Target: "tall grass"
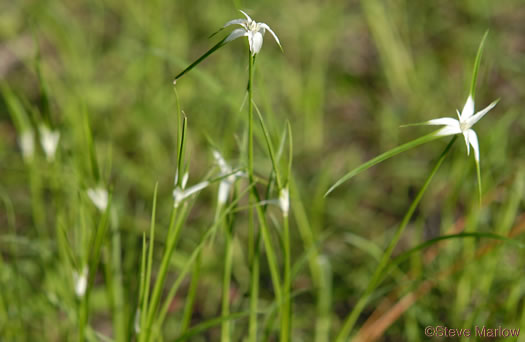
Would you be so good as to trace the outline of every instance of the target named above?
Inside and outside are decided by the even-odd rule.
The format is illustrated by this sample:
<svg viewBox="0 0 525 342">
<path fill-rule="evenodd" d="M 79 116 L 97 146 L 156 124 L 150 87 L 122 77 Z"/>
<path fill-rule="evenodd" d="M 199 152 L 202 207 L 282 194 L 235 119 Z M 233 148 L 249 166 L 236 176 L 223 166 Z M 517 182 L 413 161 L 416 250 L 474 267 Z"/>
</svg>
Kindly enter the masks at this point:
<svg viewBox="0 0 525 342">
<path fill-rule="evenodd" d="M 0 50 L 0 288 L 0 340 L 159 341 L 327 341 L 424 340 L 426 326 L 521 328 L 525 321 L 523 281 L 523 163 L 521 153 L 523 82 L 519 29 L 523 27 L 513 0 L 497 6 L 491 3 L 411 4 L 375 1 L 315 3 L 267 0 L 259 5 L 206 3 L 90 1 L 21 2 L 7 4 L 0 15 L 0 32 L 6 47 Z M 449 142 L 421 127 L 399 128 L 403 125 L 453 114 L 464 103 L 466 90 L 474 97 L 477 111 L 495 97 L 503 100 L 475 127 L 479 139 L 481 164 L 466 155 L 462 136 Z M 279 51 L 269 30 L 265 32 L 263 48 L 255 54 L 246 37 L 227 39 L 236 26 L 222 29 L 207 40 L 208 35 L 249 6 L 248 14 L 269 24 L 278 36 L 285 52 Z M 491 32 L 478 44 L 485 29 Z"/>
</svg>

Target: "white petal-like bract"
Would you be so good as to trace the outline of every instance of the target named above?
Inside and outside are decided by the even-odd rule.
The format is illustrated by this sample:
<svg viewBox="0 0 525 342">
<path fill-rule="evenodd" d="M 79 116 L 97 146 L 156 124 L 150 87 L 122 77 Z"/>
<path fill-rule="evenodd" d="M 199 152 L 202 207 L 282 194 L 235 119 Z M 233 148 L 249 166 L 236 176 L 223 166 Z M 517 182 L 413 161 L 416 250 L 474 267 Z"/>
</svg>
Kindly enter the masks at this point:
<svg viewBox="0 0 525 342">
<path fill-rule="evenodd" d="M 60 136 L 60 133 L 57 131 L 51 131 L 48 127 L 43 125 L 44 126 L 40 126 L 40 141 L 45 154 L 48 161 L 53 161 L 54 159 Z"/>
<path fill-rule="evenodd" d="M 474 151 L 475 160 L 478 162 L 479 162 L 479 148 L 478 139 L 476 134 L 474 130 L 470 129 L 467 131 L 469 143 L 472 147 Z"/>
<path fill-rule="evenodd" d="M 204 181 L 186 189 L 182 189 L 178 187 L 174 189 L 173 193 L 174 201 L 174 207 L 177 208 L 182 202 L 184 200 L 194 194 L 197 193 L 208 186 L 210 182 L 206 181 Z"/>
<path fill-rule="evenodd" d="M 30 130 L 26 130 L 20 135 L 19 139 L 19 143 L 22 153 L 22 155 L 25 161 L 31 161 L 33 157 L 34 153 L 34 135 L 32 131 Z"/>
<path fill-rule="evenodd" d="M 286 217 L 288 216 L 290 204 L 289 203 L 289 192 L 288 187 L 284 187 L 286 188 L 281 189 L 279 196 L 279 205 L 280 207 L 284 217 Z"/>
<path fill-rule="evenodd" d="M 107 207 L 108 203 L 108 193 L 106 189 L 102 187 L 97 187 L 95 188 L 91 188 L 87 190 L 87 194 L 90 199 L 97 208 L 101 211 L 105 211 Z"/>
<path fill-rule="evenodd" d="M 73 271 L 73 279 L 74 283 L 75 293 L 77 297 L 82 298 L 85 294 L 87 288 L 88 274 L 88 270 L 86 266 L 85 266 L 79 274 L 77 271 Z"/>
<path fill-rule="evenodd" d="M 461 120 L 464 121 L 471 117 L 473 115 L 474 111 L 474 103 L 473 99 L 471 95 L 470 94 L 467 100 L 461 113 Z"/>
</svg>

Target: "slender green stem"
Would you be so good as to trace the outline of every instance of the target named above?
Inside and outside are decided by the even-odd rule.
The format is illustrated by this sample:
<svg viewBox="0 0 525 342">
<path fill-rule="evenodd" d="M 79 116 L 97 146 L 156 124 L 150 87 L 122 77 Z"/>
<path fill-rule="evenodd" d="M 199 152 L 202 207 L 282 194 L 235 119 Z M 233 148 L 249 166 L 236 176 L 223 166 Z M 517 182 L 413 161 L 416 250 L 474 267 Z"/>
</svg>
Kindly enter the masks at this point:
<svg viewBox="0 0 525 342">
<path fill-rule="evenodd" d="M 281 331 L 280 338 L 281 342 L 285 342 L 290 341 L 291 325 L 291 300 L 290 296 L 291 280 L 291 256 L 290 247 L 289 224 L 288 214 L 283 215 L 283 235 L 284 257 L 284 269 L 283 292 L 283 298 L 281 302 Z"/>
<path fill-rule="evenodd" d="M 456 139 L 455 135 L 440 156 L 431 172 L 409 208 L 397 230 L 392 238 L 379 263 L 364 293 L 347 317 L 341 330 L 336 340 L 338 342 L 342 342 L 347 341 L 356 321 L 368 302 L 373 292 L 377 287 L 381 280 L 383 272 L 387 267 L 393 250 L 396 246 L 402 234 L 410 220 L 414 212 L 430 183 L 433 177 L 436 173 L 449 152 L 451 147 Z"/>
<path fill-rule="evenodd" d="M 95 233 L 92 237 L 90 244 L 92 247 L 88 262 L 88 278 L 86 290 L 81 299 L 79 310 L 79 334 L 78 338 L 80 342 L 85 340 L 86 327 L 89 319 L 89 299 L 92 287 L 93 287 L 97 268 L 100 258 L 101 251 L 105 235 L 109 222 L 109 215 L 111 204 L 111 193 L 108 202 L 109 204 L 106 209 L 100 220 Z"/>
<path fill-rule="evenodd" d="M 233 249 L 233 237 L 228 225 L 224 221 L 225 252 L 225 259 L 223 279 L 222 296 L 222 309 L 221 311 L 222 317 L 226 317 L 230 315 L 230 289 L 232 269 Z M 227 342 L 231 341 L 230 335 L 231 331 L 231 327 L 230 320 L 226 320 L 221 323 L 221 342 Z"/>
<path fill-rule="evenodd" d="M 170 263 L 171 257 L 183 223 L 185 215 L 181 212 L 178 216 L 178 211 L 175 207 L 172 211 L 168 233 L 167 242 L 152 294 L 150 303 L 148 306 L 146 316 L 146 323 L 144 327 L 144 331 L 140 333 L 140 341 L 148 341 L 156 310 L 157 310 L 164 283 Z M 178 219 L 176 220 L 177 215 Z"/>
<path fill-rule="evenodd" d="M 258 319 L 257 315 L 258 309 L 258 303 L 259 281 L 259 249 L 260 243 L 258 238 L 256 243 L 252 260 L 251 270 L 250 301 L 249 333 L 249 342 L 257 342 L 257 327 Z"/>
<path fill-rule="evenodd" d="M 269 267 L 274 291 L 277 302 L 280 302 L 281 298 L 281 287 L 279 274 L 274 250 L 272 244 L 270 235 L 263 208 L 259 205 L 255 205 L 258 220 L 264 244 Z M 254 56 L 249 52 L 249 69 L 248 92 L 248 174 L 250 183 L 255 184 L 253 166 L 253 72 Z M 255 185 L 251 188 L 252 199 L 255 203 L 259 203 L 261 201 Z M 249 331 L 256 331 L 256 327 L 251 326 Z M 256 324 L 256 320 L 250 319 L 250 324 Z M 255 305 L 256 302 L 252 297 L 251 301 L 251 305 Z M 253 261 L 257 266 L 257 270 L 258 272 L 259 261 Z M 254 258 L 258 258 L 260 253 L 254 253 Z M 251 309 L 257 311 L 257 307 L 251 307 Z M 254 238 L 256 234 L 252 234 L 251 237 Z M 253 291 L 250 296 L 254 296 Z M 255 249 L 259 248 L 255 245 Z M 255 288 L 252 285 L 252 290 Z"/>
<path fill-rule="evenodd" d="M 272 244 L 267 222 L 264 213 L 264 211 L 260 205 L 255 205 L 257 215 L 260 226 L 271 275 L 274 290 L 278 303 L 281 299 L 281 287 L 279 274 L 274 250 Z M 248 116 L 248 175 L 251 184 L 255 184 L 255 180 L 253 166 L 253 72 L 254 56 L 249 52 L 249 70 L 248 93 Z M 255 186 L 251 187 L 252 199 L 256 203 L 260 203 L 260 197 Z"/>
<path fill-rule="evenodd" d="M 188 329 L 190 325 L 193 313 L 196 296 L 197 289 L 200 276 L 201 265 L 201 261 L 202 253 L 198 253 L 192 273 L 190 285 L 186 299 L 183 317 L 181 325 L 180 334 L 184 334 Z"/>
</svg>

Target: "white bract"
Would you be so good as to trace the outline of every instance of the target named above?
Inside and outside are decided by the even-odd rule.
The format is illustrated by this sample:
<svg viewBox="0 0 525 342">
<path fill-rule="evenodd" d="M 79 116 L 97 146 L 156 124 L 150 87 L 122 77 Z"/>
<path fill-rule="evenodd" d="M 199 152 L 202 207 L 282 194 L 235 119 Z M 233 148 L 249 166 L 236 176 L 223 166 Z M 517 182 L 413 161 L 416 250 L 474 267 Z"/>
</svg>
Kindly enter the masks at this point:
<svg viewBox="0 0 525 342">
<path fill-rule="evenodd" d="M 470 94 L 461 113 L 457 109 L 458 120 L 447 117 L 430 120 L 424 123 L 427 125 L 441 125 L 445 126 L 437 132 L 438 135 L 443 136 L 459 134 L 463 134 L 467 148 L 467 153 L 469 156 L 470 150 L 470 145 L 473 148 L 476 162 L 479 163 L 479 148 L 477 135 L 471 127 L 481 119 L 485 115 L 497 104 L 498 100 L 494 101 L 488 106 L 474 115 L 474 102 Z"/>
<path fill-rule="evenodd" d="M 60 136 L 60 132 L 50 130 L 47 126 L 43 125 L 40 128 L 40 141 L 45 154 L 48 161 L 53 161 L 54 159 Z"/>
<path fill-rule="evenodd" d="M 288 187 L 286 187 L 280 190 L 279 199 L 279 205 L 283 214 L 284 217 L 287 217 L 289 212 L 290 203 L 289 202 L 289 192 Z"/>
<path fill-rule="evenodd" d="M 210 182 L 206 181 L 203 181 L 186 189 L 183 187 L 176 187 L 173 191 L 174 203 L 174 207 L 177 208 L 182 202 L 184 200 L 192 195 L 197 193 L 208 186 Z"/>
<path fill-rule="evenodd" d="M 87 190 L 87 194 L 88 196 L 96 207 L 101 211 L 105 211 L 107 207 L 108 203 L 108 193 L 106 189 L 101 187 L 95 187 L 97 188 L 92 188 Z"/>
<path fill-rule="evenodd" d="M 222 205 L 226 202 L 232 186 L 239 177 L 243 176 L 243 173 L 241 171 L 233 172 L 233 169 L 227 163 L 220 153 L 217 151 L 213 151 L 213 155 L 221 171 L 221 176 L 229 175 L 220 181 L 219 185 L 218 198 L 218 204 Z"/>
<path fill-rule="evenodd" d="M 26 130 L 20 135 L 19 139 L 19 143 L 22 153 L 22 155 L 25 161 L 31 161 L 33 157 L 34 151 L 34 135 L 32 131 L 30 130 Z"/>
<path fill-rule="evenodd" d="M 224 28 L 231 25 L 239 25 L 243 28 L 236 29 L 226 38 L 225 43 L 233 40 L 238 38 L 244 36 L 248 37 L 249 45 L 252 55 L 259 53 L 263 43 L 263 37 L 267 29 L 270 32 L 277 43 L 282 49 L 280 42 L 277 36 L 270 28 L 267 24 L 263 23 L 258 23 L 250 18 L 243 10 L 239 11 L 247 18 L 245 19 L 235 19 L 230 21 L 226 23 L 223 27 Z"/>
<path fill-rule="evenodd" d="M 79 274 L 77 271 L 73 271 L 73 277 L 75 292 L 78 297 L 81 298 L 84 296 L 87 288 L 88 272 L 88 270 L 86 266 L 85 266 Z"/>
<path fill-rule="evenodd" d="M 181 180 L 181 186 L 183 190 L 186 186 L 188 179 L 189 175 L 187 171 L 183 176 Z M 174 181 L 175 186 L 177 186 L 178 181 L 179 177 L 179 172 L 180 171 L 176 170 Z"/>
</svg>

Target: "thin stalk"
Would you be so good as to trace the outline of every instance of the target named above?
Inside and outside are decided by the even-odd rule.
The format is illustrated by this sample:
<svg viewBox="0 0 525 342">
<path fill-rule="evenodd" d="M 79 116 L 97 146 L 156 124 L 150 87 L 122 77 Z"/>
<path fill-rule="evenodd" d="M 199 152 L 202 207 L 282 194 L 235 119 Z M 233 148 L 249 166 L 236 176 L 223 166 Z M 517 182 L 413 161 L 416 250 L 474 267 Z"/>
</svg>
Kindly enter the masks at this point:
<svg viewBox="0 0 525 342">
<path fill-rule="evenodd" d="M 257 340 L 257 322 L 258 300 L 259 262 L 259 257 L 258 248 L 255 244 L 256 239 L 255 236 L 255 226 L 253 218 L 253 211 L 250 209 L 249 226 L 249 240 L 248 242 L 250 255 L 252 258 L 252 276 L 250 290 L 250 316 L 249 331 L 250 336 L 249 341 L 254 342 Z M 252 100 L 253 96 L 252 92 L 253 80 L 253 57 L 250 50 L 248 52 L 249 58 L 248 93 L 248 166 L 248 175 L 250 183 L 254 185 L 253 160 L 253 104 Z M 254 191 L 256 192 L 255 185 L 254 187 Z"/>
<path fill-rule="evenodd" d="M 194 265 L 190 283 L 190 287 L 188 293 L 186 297 L 186 301 L 181 325 L 180 334 L 184 334 L 188 329 L 190 325 L 193 313 L 196 296 L 197 289 L 200 276 L 201 264 L 201 258 L 202 254 L 199 253 L 196 260 Z"/>
<path fill-rule="evenodd" d="M 284 269 L 283 292 L 283 298 L 281 304 L 281 331 L 280 338 L 281 342 L 286 342 L 290 341 L 291 325 L 291 300 L 290 296 L 291 280 L 291 259 L 290 246 L 289 225 L 289 221 L 287 213 L 286 215 L 283 215 L 283 235 L 284 257 Z"/>
<path fill-rule="evenodd" d="M 417 206 L 422 198 L 432 179 L 447 156 L 450 149 L 457 137 L 454 136 L 442 153 L 436 163 L 419 192 L 410 206 L 401 223 L 397 229 L 382 257 L 364 293 L 358 301 L 351 312 L 347 317 L 341 330 L 335 342 L 342 342 L 347 341 L 356 321 L 368 302 L 373 292 L 377 287 L 382 279 L 382 275 L 388 264 L 393 250 L 396 246 L 402 234 L 409 222 Z"/>
<path fill-rule="evenodd" d="M 277 301 L 280 302 L 281 298 L 281 292 L 279 276 L 277 264 L 273 247 L 272 246 L 271 239 L 263 210 L 260 205 L 256 205 L 255 207 L 265 247 L 274 290 Z M 253 156 L 253 71 L 254 57 L 249 51 L 249 67 L 248 90 L 248 175 L 250 183 L 254 185 Z M 251 187 L 252 199 L 256 203 L 260 203 L 260 198 L 255 186 Z M 256 327 L 250 327 L 250 331 L 256 330 Z M 254 258 L 258 257 L 259 253 L 254 253 Z M 251 233 L 252 240 L 256 236 Z M 250 320 L 251 325 L 256 322 L 251 320 Z M 251 304 L 255 303 L 252 297 Z M 254 246 L 253 241 L 249 243 Z M 251 292 L 251 296 L 255 295 Z"/>
<path fill-rule="evenodd" d="M 256 205 L 255 208 L 260 226 L 271 275 L 274 290 L 278 303 L 281 299 L 281 291 L 280 279 L 275 254 L 272 244 L 267 223 L 263 209 L 260 205 Z M 250 183 L 255 184 L 253 168 L 253 71 L 254 57 L 249 52 L 249 77 L 248 90 L 249 112 L 248 157 L 249 161 L 248 166 Z M 256 203 L 262 202 L 258 193 L 256 186 L 252 186 L 251 191 Z"/>
<path fill-rule="evenodd" d="M 92 247 L 88 262 L 88 279 L 85 294 L 82 296 L 78 314 L 79 316 L 79 330 L 78 341 L 85 341 L 86 328 L 89 318 L 89 299 L 92 288 L 93 287 L 96 273 L 96 269 L 99 263 L 102 246 L 109 221 L 109 215 L 111 204 L 111 193 L 108 202 L 109 204 L 106 209 L 100 220 L 94 235 L 92 237 L 90 245 Z"/>
<path fill-rule="evenodd" d="M 158 306 L 164 283 L 170 263 L 171 257 L 184 220 L 183 219 L 184 216 L 182 212 L 178 215 L 178 211 L 176 207 L 172 211 L 168 233 L 167 242 L 155 284 L 152 294 L 150 303 L 147 308 L 146 318 L 146 322 L 143 333 L 140 334 L 140 341 L 148 341 L 156 310 Z M 178 220 L 174 219 L 178 216 Z"/>
<path fill-rule="evenodd" d="M 249 328 L 249 342 L 257 342 L 257 327 L 258 319 L 257 315 L 258 311 L 258 304 L 259 282 L 259 250 L 260 242 L 257 237 L 252 262 L 251 272 L 250 291 L 251 296 L 250 299 L 250 305 Z"/>
<path fill-rule="evenodd" d="M 223 278 L 222 297 L 222 308 L 221 313 L 222 317 L 226 317 L 230 315 L 230 294 L 231 278 L 232 270 L 233 248 L 233 237 L 228 225 L 224 221 L 225 245 L 225 261 Z M 221 323 L 221 342 L 227 342 L 231 341 L 231 327 L 230 320 L 226 320 Z"/>
</svg>

